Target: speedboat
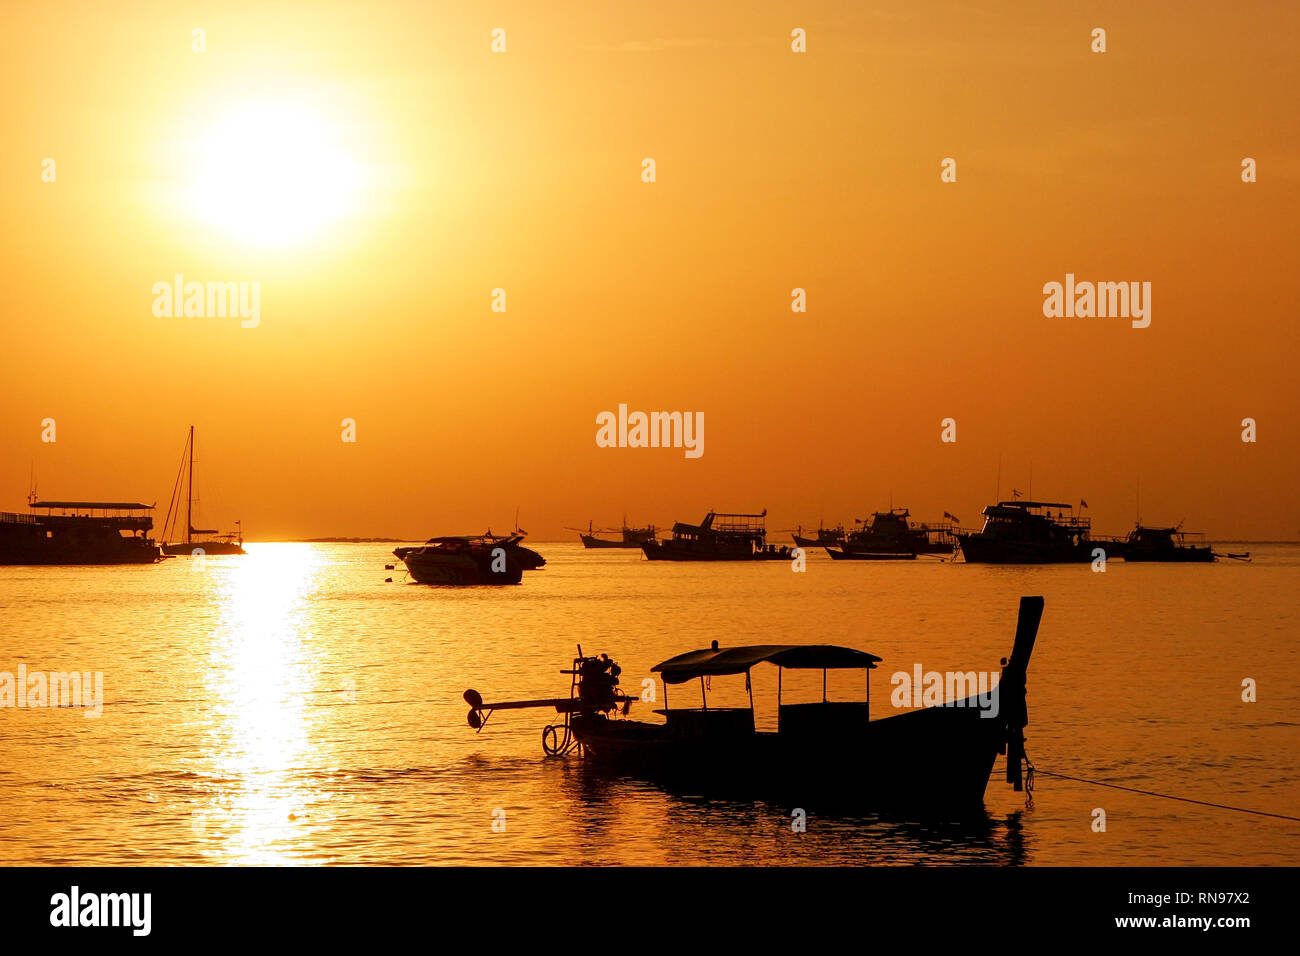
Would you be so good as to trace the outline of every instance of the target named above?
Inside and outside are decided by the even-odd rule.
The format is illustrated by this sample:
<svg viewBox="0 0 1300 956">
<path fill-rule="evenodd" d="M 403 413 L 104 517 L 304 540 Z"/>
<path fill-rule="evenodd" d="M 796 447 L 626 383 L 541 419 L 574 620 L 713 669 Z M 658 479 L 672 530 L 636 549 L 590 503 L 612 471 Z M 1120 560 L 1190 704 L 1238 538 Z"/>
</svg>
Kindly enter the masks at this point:
<svg viewBox="0 0 1300 956">
<path fill-rule="evenodd" d="M 420 584 L 450 586 L 521 584 L 523 571 L 538 570 L 545 565 L 545 559 L 536 552 L 521 545 L 524 535 L 519 533 L 503 536 L 488 534 L 475 536 L 447 536 L 431 538 L 422 546 L 396 548 L 393 554 L 403 561 L 412 578 Z"/>
</svg>

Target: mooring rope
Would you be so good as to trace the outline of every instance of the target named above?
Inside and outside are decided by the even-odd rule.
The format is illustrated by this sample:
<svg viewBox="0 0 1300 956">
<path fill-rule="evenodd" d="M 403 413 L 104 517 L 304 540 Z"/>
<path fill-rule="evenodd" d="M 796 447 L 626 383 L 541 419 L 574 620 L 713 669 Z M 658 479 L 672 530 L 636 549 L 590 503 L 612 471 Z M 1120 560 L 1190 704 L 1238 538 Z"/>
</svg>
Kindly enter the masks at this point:
<svg viewBox="0 0 1300 956">
<path fill-rule="evenodd" d="M 1300 817 L 1234 806 L 1157 792 L 1053 772 L 1034 767 L 1034 773 L 1070 780 L 1090 785 L 1115 789 L 1150 796 L 1243 813 L 1275 818 L 1300 823 Z"/>
</svg>

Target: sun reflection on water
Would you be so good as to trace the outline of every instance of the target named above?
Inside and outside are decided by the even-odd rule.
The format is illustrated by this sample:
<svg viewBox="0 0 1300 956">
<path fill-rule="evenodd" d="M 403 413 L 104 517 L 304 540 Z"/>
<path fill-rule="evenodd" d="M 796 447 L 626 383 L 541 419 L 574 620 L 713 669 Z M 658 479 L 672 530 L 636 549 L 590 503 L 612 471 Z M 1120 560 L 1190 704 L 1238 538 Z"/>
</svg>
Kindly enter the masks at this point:
<svg viewBox="0 0 1300 956">
<path fill-rule="evenodd" d="M 208 688 L 220 718 L 212 772 L 228 785 L 207 812 L 207 824 L 216 823 L 221 839 L 210 846 L 209 854 L 230 862 L 268 864 L 295 862 L 296 832 L 313 795 L 301 783 L 301 768 L 310 749 L 311 731 L 308 704 L 315 682 L 307 606 L 324 556 L 306 544 L 250 544 L 247 555 L 220 562 L 208 558 L 212 572 L 219 576 L 215 594 L 221 614 L 211 645 Z"/>
</svg>

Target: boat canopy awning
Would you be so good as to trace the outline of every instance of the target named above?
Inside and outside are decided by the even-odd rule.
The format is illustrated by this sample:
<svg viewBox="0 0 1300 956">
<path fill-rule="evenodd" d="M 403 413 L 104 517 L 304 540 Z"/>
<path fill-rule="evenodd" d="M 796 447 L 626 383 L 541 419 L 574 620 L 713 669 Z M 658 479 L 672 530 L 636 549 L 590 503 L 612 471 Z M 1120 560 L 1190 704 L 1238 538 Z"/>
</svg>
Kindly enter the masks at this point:
<svg viewBox="0 0 1300 956">
<path fill-rule="evenodd" d="M 661 673 L 665 684 L 679 684 L 702 676 L 731 675 L 745 673 L 758 663 L 773 663 L 780 667 L 802 669 L 872 669 L 881 658 L 855 649 L 831 645 L 759 645 L 699 650 L 679 655 L 654 666 L 651 671 Z"/>
<path fill-rule="evenodd" d="M 36 501 L 31 503 L 30 507 L 35 508 L 62 509 L 93 509 L 116 510 L 152 510 L 154 506 L 140 503 L 120 502 L 72 501 Z"/>
</svg>

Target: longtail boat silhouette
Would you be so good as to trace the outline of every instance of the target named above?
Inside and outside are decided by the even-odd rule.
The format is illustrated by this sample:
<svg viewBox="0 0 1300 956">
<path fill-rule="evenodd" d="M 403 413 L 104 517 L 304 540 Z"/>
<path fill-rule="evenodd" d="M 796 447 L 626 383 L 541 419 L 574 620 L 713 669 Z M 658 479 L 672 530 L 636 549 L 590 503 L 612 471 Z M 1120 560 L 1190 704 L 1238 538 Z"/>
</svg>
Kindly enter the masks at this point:
<svg viewBox="0 0 1300 956">
<path fill-rule="evenodd" d="M 791 533 L 795 546 L 807 549 L 818 547 L 834 547 L 842 544 L 847 533 L 841 524 L 833 528 L 825 528 L 819 523 L 814 537 L 803 534 L 803 528 L 800 524 Z"/>
<path fill-rule="evenodd" d="M 1006 779 L 1017 790 L 1024 788 L 1024 746 L 1026 672 L 1043 610 L 1043 597 L 1021 597 L 1013 650 L 987 700 L 977 695 L 872 721 L 869 715 L 869 674 L 881 659 L 862 650 L 832 645 L 765 645 L 697 650 L 673 657 L 653 667 L 666 687 L 662 725 L 626 718 L 636 699 L 619 690 L 620 667 L 607 656 L 583 656 L 580 645 L 572 669 L 569 697 L 487 703 L 475 689 L 465 691 L 469 726 L 480 732 L 494 711 L 544 707 L 563 715 L 563 721 L 543 729 L 543 751 L 551 757 L 578 751 L 595 765 L 616 772 L 709 788 L 716 786 L 756 796 L 788 795 L 791 799 L 844 806 L 957 807 L 981 804 L 997 754 L 1007 754 Z M 778 730 L 766 733 L 755 730 L 751 669 L 765 662 L 778 667 Z M 779 678 L 784 669 L 823 670 L 823 700 L 810 703 L 785 703 Z M 713 677 L 744 675 L 750 698 L 749 708 L 711 708 L 707 702 L 707 682 Z M 826 700 L 826 671 L 861 668 L 867 675 L 865 702 Z M 699 679 L 704 699 L 701 708 L 668 708 L 666 688 Z"/>
<path fill-rule="evenodd" d="M 834 560 L 914 560 L 918 555 L 914 552 L 851 551 L 845 548 L 825 547 L 827 554 Z"/>
<path fill-rule="evenodd" d="M 585 532 L 581 529 L 571 528 L 567 530 L 577 531 L 584 548 L 591 549 L 640 549 L 646 542 L 656 540 L 656 529 L 654 525 L 638 528 L 629 527 L 624 519 L 621 529 L 594 529 L 593 522 L 589 521 L 589 527 Z M 601 538 L 600 534 L 621 534 L 618 539 Z"/>
</svg>

